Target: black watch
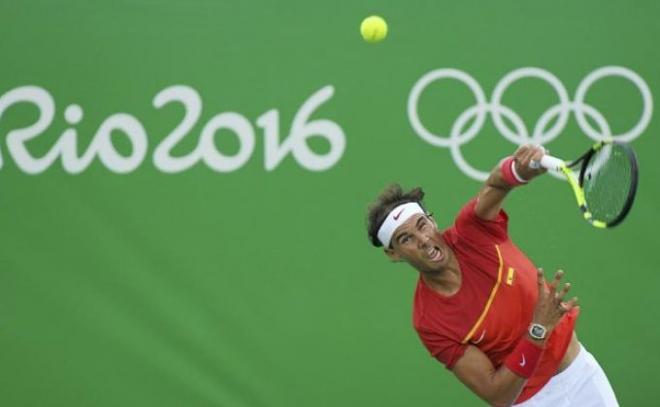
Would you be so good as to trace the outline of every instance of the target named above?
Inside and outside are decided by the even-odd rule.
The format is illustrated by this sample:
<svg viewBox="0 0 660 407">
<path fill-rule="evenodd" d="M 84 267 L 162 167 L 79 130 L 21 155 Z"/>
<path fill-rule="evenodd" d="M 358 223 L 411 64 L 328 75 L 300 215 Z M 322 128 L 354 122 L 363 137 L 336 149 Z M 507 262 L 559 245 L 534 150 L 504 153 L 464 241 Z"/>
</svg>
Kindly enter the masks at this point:
<svg viewBox="0 0 660 407">
<path fill-rule="evenodd" d="M 532 323 L 529 327 L 529 328 L 528 332 L 531 338 L 535 340 L 543 340 L 546 338 L 547 334 L 547 328 L 544 326 L 536 323 Z"/>
</svg>

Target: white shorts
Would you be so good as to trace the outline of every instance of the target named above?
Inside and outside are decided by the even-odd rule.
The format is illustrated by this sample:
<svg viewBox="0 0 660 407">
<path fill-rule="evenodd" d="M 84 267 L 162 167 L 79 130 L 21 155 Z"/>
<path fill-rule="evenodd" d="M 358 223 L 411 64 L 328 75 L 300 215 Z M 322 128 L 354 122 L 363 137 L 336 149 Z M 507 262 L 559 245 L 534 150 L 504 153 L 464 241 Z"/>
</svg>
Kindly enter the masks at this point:
<svg viewBox="0 0 660 407">
<path fill-rule="evenodd" d="M 615 407 L 619 406 L 611 386 L 603 370 L 593 356 L 581 345 L 579 353 L 573 362 L 563 371 L 554 376 L 538 393 L 526 401 L 514 406 L 521 407 L 571 407 L 575 406 L 584 407 Z"/>
</svg>

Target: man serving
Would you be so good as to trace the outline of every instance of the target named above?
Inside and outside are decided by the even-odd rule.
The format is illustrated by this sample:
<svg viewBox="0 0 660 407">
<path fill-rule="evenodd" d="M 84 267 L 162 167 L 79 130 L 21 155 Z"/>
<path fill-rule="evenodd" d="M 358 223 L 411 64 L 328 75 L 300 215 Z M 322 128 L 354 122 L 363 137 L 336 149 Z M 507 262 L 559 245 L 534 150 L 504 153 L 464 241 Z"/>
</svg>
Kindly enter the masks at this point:
<svg viewBox="0 0 660 407">
<path fill-rule="evenodd" d="M 495 406 L 614 406 L 618 404 L 608 379 L 597 362 L 578 341 L 573 329 L 578 316 L 577 297 L 563 301 L 571 285 L 559 285 L 564 272 L 558 271 L 550 283 L 508 236 L 508 216 L 501 208 L 504 199 L 511 190 L 526 183 L 545 171 L 530 167 L 530 162 L 540 160 L 544 152 L 543 148 L 527 145 L 519 148 L 514 155 L 503 160 L 492 172 L 477 196 L 462 208 L 451 227 L 441 232 L 423 206 L 424 193 L 419 187 L 406 193 L 397 185 L 392 185 L 370 206 L 367 221 L 368 234 L 373 245 L 384 248 L 385 254 L 395 261 L 405 261 L 420 273 L 414 299 L 413 324 L 426 348 L 480 398 Z"/>
</svg>

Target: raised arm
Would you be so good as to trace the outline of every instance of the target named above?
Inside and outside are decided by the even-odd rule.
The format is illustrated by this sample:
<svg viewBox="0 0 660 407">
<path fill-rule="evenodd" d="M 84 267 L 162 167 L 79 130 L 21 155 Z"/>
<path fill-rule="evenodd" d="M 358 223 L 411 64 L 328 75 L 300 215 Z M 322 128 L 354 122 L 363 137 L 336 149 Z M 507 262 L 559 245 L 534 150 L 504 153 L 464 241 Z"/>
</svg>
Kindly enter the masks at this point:
<svg viewBox="0 0 660 407">
<path fill-rule="evenodd" d="M 493 170 L 480 191 L 475 209 L 476 214 L 481 218 L 487 220 L 491 220 L 495 218 L 499 212 L 504 199 L 510 190 L 529 181 L 535 177 L 545 172 L 545 169 L 534 169 L 529 167 L 532 160 L 540 160 L 544 153 L 543 148 L 532 145 L 523 145 L 516 151 L 512 157 L 508 157 L 501 161 Z"/>
</svg>

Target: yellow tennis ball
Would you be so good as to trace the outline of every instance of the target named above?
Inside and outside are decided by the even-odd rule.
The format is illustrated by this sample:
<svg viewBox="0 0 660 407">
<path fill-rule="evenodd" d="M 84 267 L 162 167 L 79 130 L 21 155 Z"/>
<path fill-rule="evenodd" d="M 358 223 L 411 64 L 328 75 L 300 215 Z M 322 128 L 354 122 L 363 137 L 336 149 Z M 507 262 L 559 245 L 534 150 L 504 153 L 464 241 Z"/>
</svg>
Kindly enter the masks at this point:
<svg viewBox="0 0 660 407">
<path fill-rule="evenodd" d="M 387 24 L 384 19 L 379 16 L 373 15 L 364 19 L 361 24 L 360 29 L 361 34 L 365 41 L 372 43 L 378 42 L 382 40 L 386 37 L 388 29 Z"/>
</svg>

